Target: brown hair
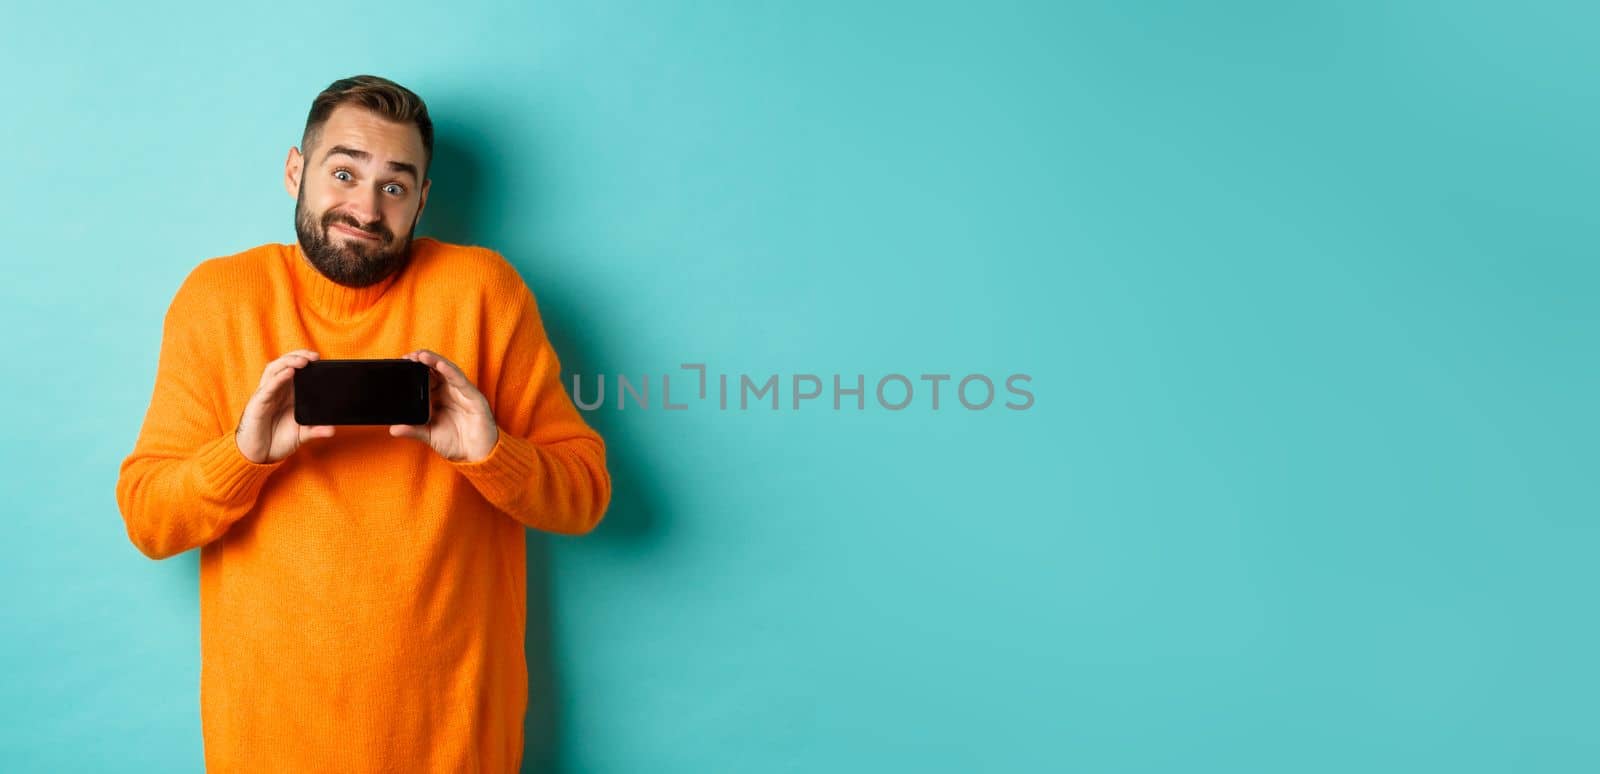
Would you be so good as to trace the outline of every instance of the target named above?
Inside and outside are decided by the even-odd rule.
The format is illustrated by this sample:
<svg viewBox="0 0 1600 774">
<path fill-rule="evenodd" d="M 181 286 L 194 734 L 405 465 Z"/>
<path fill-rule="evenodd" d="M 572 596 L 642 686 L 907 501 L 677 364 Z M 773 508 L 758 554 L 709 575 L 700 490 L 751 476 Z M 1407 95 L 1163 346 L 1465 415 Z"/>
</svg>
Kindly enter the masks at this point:
<svg viewBox="0 0 1600 774">
<path fill-rule="evenodd" d="M 433 125 L 423 100 L 412 91 L 388 79 L 371 75 L 359 75 L 334 81 L 314 99 L 304 127 L 301 145 L 302 153 L 308 156 L 320 138 L 321 129 L 336 107 L 343 104 L 353 104 L 375 112 L 389 120 L 401 123 L 412 123 L 419 131 L 425 152 L 423 175 L 425 180 L 433 153 Z"/>
</svg>

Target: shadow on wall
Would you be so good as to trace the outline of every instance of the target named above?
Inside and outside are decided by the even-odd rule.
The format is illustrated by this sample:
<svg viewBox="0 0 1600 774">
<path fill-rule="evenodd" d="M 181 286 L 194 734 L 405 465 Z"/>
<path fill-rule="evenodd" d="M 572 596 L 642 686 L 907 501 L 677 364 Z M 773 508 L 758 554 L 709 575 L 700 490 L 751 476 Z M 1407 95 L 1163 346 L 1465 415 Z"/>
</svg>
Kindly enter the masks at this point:
<svg viewBox="0 0 1600 774">
<path fill-rule="evenodd" d="M 530 680 L 522 771 L 543 774 L 563 771 L 568 767 L 561 744 L 561 710 L 575 699 L 562 694 L 558 665 L 556 617 L 552 602 L 550 555 L 552 540 L 637 544 L 660 532 L 659 516 L 649 503 L 659 502 L 655 484 L 643 475 L 649 470 L 640 451 L 620 442 L 618 423 L 603 409 L 581 413 L 607 442 L 607 467 L 612 477 L 612 499 L 602 523 L 593 533 L 579 537 L 555 536 L 535 530 L 528 530 L 527 597 L 525 653 Z M 436 138 L 428 205 L 415 233 L 448 242 L 481 245 L 497 250 L 517 267 L 533 292 L 549 336 L 563 367 L 563 384 L 570 397 L 572 374 L 595 374 L 606 359 L 597 352 L 602 343 L 581 333 L 596 330 L 606 311 L 586 303 L 582 291 L 561 284 L 563 261 L 521 243 L 485 244 L 481 212 L 528 212 L 542 196 L 507 207 L 487 200 L 485 181 L 495 171 L 483 168 L 473 148 L 442 133 Z M 532 235 L 516 235 L 516 239 L 527 240 Z"/>
</svg>

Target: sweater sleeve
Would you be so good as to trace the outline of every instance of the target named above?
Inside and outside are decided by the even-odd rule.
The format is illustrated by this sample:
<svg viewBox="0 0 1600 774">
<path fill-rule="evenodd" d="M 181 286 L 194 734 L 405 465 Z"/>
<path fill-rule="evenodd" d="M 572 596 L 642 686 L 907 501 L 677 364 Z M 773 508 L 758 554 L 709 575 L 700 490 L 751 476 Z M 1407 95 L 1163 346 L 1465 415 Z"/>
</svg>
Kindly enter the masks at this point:
<svg viewBox="0 0 1600 774">
<path fill-rule="evenodd" d="M 603 517 L 611 497 L 611 485 L 603 439 L 582 417 L 562 386 L 560 361 L 547 337 L 534 295 L 518 278 L 514 308 L 515 322 L 503 353 L 482 376 L 492 393 L 479 386 L 490 403 L 499 431 L 497 443 L 486 457 L 474 462 L 450 462 L 491 504 L 530 528 L 567 535 L 582 535 L 594 529 Z"/>
<path fill-rule="evenodd" d="M 242 456 L 234 437 L 232 423 L 224 423 L 215 412 L 214 393 L 222 379 L 214 372 L 220 360 L 205 346 L 208 300 L 197 270 L 189 275 L 175 296 L 165 315 L 153 395 L 132 452 L 121 463 L 115 496 L 131 542 L 147 557 L 160 560 L 213 541 L 252 508 L 263 483 L 285 461 L 257 464 Z"/>
</svg>

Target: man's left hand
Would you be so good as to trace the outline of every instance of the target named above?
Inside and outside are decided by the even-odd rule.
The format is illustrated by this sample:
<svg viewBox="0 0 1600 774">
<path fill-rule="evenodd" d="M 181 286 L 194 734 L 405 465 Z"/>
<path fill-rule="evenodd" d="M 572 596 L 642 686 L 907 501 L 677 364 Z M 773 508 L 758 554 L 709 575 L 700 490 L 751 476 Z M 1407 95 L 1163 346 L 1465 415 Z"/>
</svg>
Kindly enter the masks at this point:
<svg viewBox="0 0 1600 774">
<path fill-rule="evenodd" d="M 423 425 L 390 425 L 390 436 L 416 439 L 425 442 L 438 454 L 451 462 L 477 462 L 487 457 L 498 441 L 499 430 L 487 399 L 456 365 L 431 350 L 418 349 L 402 357 L 422 363 L 430 368 L 430 392 L 433 402 L 429 424 Z"/>
</svg>

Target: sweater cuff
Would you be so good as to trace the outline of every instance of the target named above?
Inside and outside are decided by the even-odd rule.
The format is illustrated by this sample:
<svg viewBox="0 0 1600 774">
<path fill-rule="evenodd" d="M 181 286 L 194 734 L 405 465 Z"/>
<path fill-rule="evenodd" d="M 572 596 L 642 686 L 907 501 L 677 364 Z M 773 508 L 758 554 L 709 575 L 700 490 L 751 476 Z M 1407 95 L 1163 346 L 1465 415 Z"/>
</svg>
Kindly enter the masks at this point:
<svg viewBox="0 0 1600 774">
<path fill-rule="evenodd" d="M 473 462 L 453 461 L 449 463 L 468 478 L 490 502 L 498 504 L 513 501 L 519 493 L 527 489 L 528 483 L 539 464 L 537 448 L 532 441 L 522 438 L 500 427 L 496 444 L 484 459 Z"/>
<path fill-rule="evenodd" d="M 287 458 L 269 463 L 256 463 L 243 456 L 232 432 L 210 442 L 199 451 L 198 462 L 207 498 L 219 502 L 232 504 L 245 503 L 253 500 L 268 476 L 284 464 Z"/>
</svg>

